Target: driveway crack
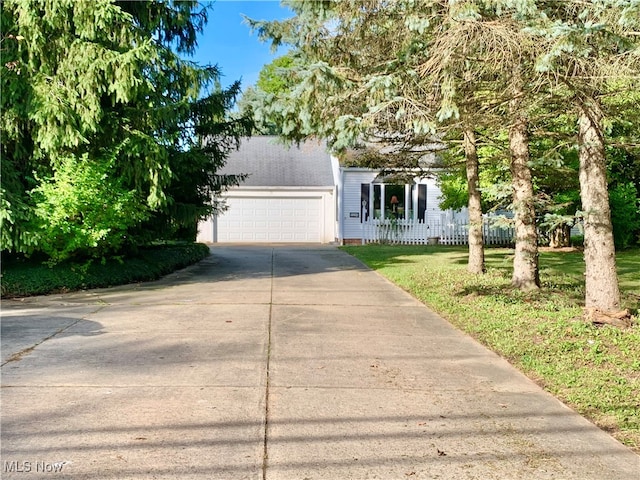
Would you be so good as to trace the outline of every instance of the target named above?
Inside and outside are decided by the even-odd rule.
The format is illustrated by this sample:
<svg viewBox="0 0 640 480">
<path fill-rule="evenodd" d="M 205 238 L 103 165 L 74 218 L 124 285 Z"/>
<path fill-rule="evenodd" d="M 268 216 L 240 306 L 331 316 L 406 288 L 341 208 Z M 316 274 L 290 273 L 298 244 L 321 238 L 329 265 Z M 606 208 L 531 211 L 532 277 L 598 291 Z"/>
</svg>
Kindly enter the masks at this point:
<svg viewBox="0 0 640 480">
<path fill-rule="evenodd" d="M 86 316 L 92 315 L 98 312 L 105 307 L 102 306 L 85 316 L 75 320 L 75 321 L 59 329 L 31 346 L 24 349 L 11 355 L 7 360 L 0 365 L 1 368 L 12 362 L 20 361 L 23 357 L 29 354 L 39 346 L 47 341 L 52 339 L 84 320 L 86 320 Z"/>
<path fill-rule="evenodd" d="M 264 424 L 263 454 L 262 475 L 262 480 L 266 480 L 267 476 L 268 458 L 268 437 L 270 414 L 269 404 L 270 400 L 270 367 L 272 340 L 272 323 L 273 301 L 274 277 L 275 249 L 271 249 L 271 268 L 270 277 L 271 281 L 270 288 L 268 326 L 266 365 L 266 375 Z"/>
</svg>

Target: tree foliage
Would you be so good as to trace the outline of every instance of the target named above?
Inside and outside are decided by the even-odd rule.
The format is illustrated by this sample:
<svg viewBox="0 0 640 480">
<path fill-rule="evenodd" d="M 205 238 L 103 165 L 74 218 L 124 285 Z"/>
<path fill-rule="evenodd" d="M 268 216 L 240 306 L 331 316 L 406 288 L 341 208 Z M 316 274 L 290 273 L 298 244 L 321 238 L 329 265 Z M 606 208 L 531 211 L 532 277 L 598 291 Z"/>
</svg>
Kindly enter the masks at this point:
<svg viewBox="0 0 640 480">
<path fill-rule="evenodd" d="M 587 277 L 596 279 L 595 271 L 614 273 L 599 280 L 616 285 L 615 269 L 605 263 L 614 257 L 610 251 L 590 251 L 589 245 L 614 243 L 603 235 L 612 229 L 608 211 L 606 174 L 606 143 L 614 126 L 624 129 L 626 138 L 616 147 L 627 150 L 640 138 L 637 118 L 640 47 L 640 3 L 635 0 L 567 0 L 562 2 L 533 0 L 439 0 L 382 2 L 374 0 L 348 0 L 336 2 L 297 1 L 289 3 L 296 16 L 283 22 L 250 22 L 264 40 L 291 44 L 293 63 L 287 68 L 288 88 L 252 106 L 262 119 L 275 119 L 281 127 L 281 135 L 295 141 L 310 135 L 323 136 L 337 150 L 359 143 L 364 138 L 382 137 L 388 142 L 410 145 L 433 141 L 433 135 L 460 153 L 463 132 L 473 132 L 478 139 L 478 159 L 483 167 L 478 176 L 484 193 L 500 200 L 504 190 L 496 183 L 486 184 L 488 176 L 513 181 L 513 209 L 527 205 L 518 216 L 526 226 L 521 257 L 531 274 L 537 275 L 537 226 L 556 227 L 581 208 L 585 226 Z M 597 282 L 587 282 L 587 305 L 599 287 Z M 606 310 L 616 307 L 616 291 L 610 291 L 614 302 L 594 301 Z M 527 279 L 513 283 L 532 287 L 538 279 L 527 273 Z M 494 151 L 483 157 L 482 148 Z"/>
<path fill-rule="evenodd" d="M 104 255 L 142 242 L 194 230 L 196 221 L 216 208 L 211 195 L 239 182 L 238 178 L 216 175 L 229 151 L 249 129 L 248 118 L 229 119 L 228 112 L 239 92 L 239 83 L 223 91 L 217 81 L 220 74 L 215 66 L 200 66 L 181 57 L 194 51 L 198 34 L 206 23 L 208 12 L 195 1 L 153 2 L 46 0 L 8 0 L 2 3 L 2 209 L 0 213 L 2 250 L 27 253 L 43 250 L 55 258 L 77 255 Z"/>
<path fill-rule="evenodd" d="M 269 135 L 278 135 L 282 133 L 283 120 L 275 111 L 265 106 L 274 104 L 281 97 L 289 94 L 294 84 L 291 73 L 295 62 L 293 57 L 287 55 L 277 58 L 263 67 L 259 74 L 258 80 L 255 86 L 251 86 L 246 89 L 238 104 L 240 111 L 243 115 L 253 118 L 255 128 L 260 134 Z M 264 111 L 270 112 L 265 116 Z"/>
<path fill-rule="evenodd" d="M 129 228 L 148 218 L 148 211 L 139 208 L 141 202 L 135 190 L 128 190 L 121 178 L 112 174 L 118 152 L 117 150 L 105 158 L 90 158 L 85 154 L 79 158 L 71 156 L 60 160 L 54 169 L 53 176 L 39 181 L 38 186 L 29 193 L 35 204 L 30 228 L 37 236 L 39 249 L 54 261 L 62 260 L 77 254 L 85 256 L 102 256 L 122 247 L 127 238 Z"/>
</svg>

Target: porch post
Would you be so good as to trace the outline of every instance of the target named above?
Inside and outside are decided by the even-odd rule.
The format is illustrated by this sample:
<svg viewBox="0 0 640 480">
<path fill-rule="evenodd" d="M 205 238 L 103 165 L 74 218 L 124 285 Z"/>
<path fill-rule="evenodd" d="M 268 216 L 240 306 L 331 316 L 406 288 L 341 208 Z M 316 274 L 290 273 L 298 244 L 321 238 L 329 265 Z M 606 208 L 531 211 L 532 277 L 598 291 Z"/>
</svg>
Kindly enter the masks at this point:
<svg viewBox="0 0 640 480">
<path fill-rule="evenodd" d="M 366 226 L 367 221 L 366 214 L 367 208 L 367 204 L 365 200 L 362 201 L 361 210 L 361 217 L 362 215 L 361 222 L 362 227 L 361 238 L 361 244 L 364 245 L 366 244 L 366 238 L 365 240 L 367 225 Z M 371 209 L 369 204 L 369 213 Z M 371 195 L 370 193 L 369 196 Z"/>
<path fill-rule="evenodd" d="M 369 220 L 371 221 L 375 219 L 375 205 L 374 201 L 375 195 L 375 187 L 373 181 L 372 181 L 370 185 L 369 194 Z"/>
<path fill-rule="evenodd" d="M 405 190 L 404 195 L 404 206 L 403 219 L 405 220 L 409 220 L 408 215 L 409 215 L 408 210 L 408 204 L 409 204 L 408 200 L 411 194 L 411 187 L 409 184 L 405 184 L 404 187 Z"/>
</svg>

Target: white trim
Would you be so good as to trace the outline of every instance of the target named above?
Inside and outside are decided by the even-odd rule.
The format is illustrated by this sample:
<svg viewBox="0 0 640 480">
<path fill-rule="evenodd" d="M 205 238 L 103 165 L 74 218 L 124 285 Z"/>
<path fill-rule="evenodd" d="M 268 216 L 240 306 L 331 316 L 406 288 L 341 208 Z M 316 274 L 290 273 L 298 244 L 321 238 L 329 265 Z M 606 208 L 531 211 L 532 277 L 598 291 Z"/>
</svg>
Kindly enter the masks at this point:
<svg viewBox="0 0 640 480">
<path fill-rule="evenodd" d="M 236 187 L 222 194 L 222 197 L 231 196 L 240 196 L 247 193 L 251 194 L 257 192 L 276 192 L 278 193 L 283 192 L 292 193 L 315 192 L 327 192 L 332 193 L 334 189 L 334 186 L 325 186 L 321 187 Z"/>
</svg>

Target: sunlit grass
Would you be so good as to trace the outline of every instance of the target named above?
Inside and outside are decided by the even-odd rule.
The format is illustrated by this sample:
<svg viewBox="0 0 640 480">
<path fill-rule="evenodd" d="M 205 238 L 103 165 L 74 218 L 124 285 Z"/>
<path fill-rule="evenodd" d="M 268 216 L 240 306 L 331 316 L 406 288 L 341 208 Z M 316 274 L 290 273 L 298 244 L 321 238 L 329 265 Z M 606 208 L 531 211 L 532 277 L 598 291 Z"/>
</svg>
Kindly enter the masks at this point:
<svg viewBox="0 0 640 480">
<path fill-rule="evenodd" d="M 624 330 L 609 326 L 597 327 L 582 320 L 584 291 L 584 264 L 581 252 L 541 252 L 540 263 L 542 290 L 534 293 L 524 293 L 510 286 L 513 250 L 504 249 L 488 249 L 486 255 L 487 275 L 478 276 L 466 272 L 467 253 L 466 248 L 368 245 L 364 247 L 344 247 L 347 251 L 403 288 L 438 312 L 452 323 L 504 357 L 550 392 L 634 449 L 640 450 L 640 322 L 636 321 L 632 328 Z M 617 264 L 624 305 L 637 315 L 640 302 L 640 249 L 618 253 Z"/>
</svg>

